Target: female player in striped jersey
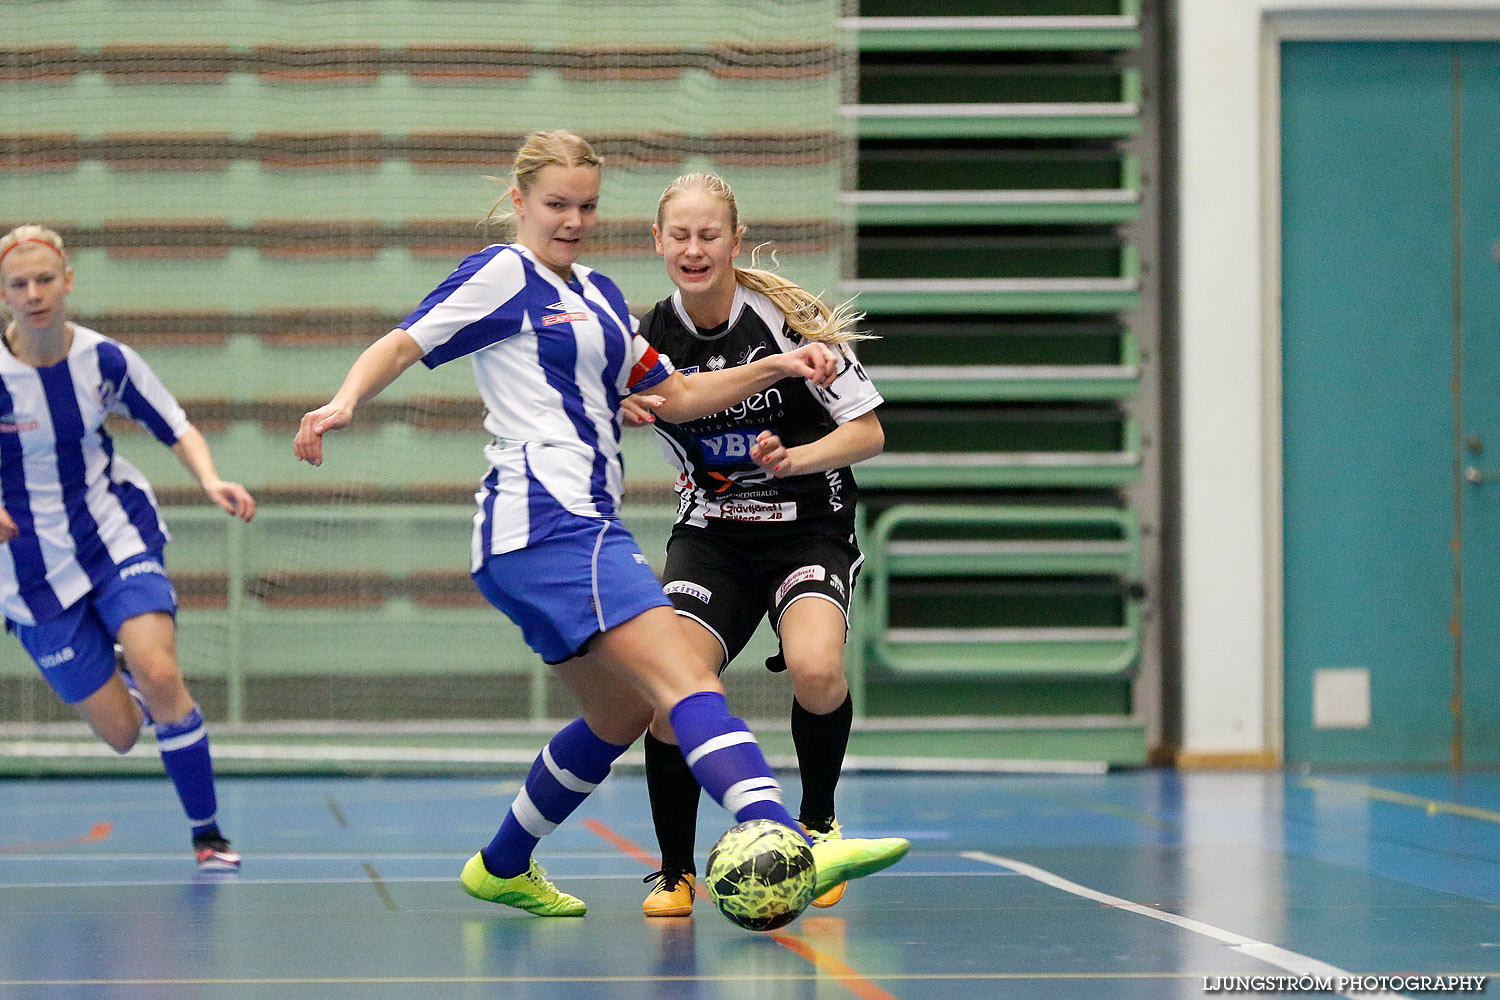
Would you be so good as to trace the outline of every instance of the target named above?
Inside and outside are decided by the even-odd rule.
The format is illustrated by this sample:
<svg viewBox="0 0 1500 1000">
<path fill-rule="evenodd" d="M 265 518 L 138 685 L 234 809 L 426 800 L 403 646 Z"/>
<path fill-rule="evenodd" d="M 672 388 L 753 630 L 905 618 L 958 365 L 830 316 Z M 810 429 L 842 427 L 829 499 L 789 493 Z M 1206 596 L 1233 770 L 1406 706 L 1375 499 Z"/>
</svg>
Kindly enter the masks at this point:
<svg viewBox="0 0 1500 1000">
<path fill-rule="evenodd" d="M 802 783 L 799 821 L 816 841 L 840 838 L 833 800 L 851 729 L 852 706 L 843 666 L 849 600 L 862 557 L 854 539 L 855 483 L 849 465 L 880 453 L 885 438 L 875 410 L 882 400 L 848 347 L 858 315 L 847 309 L 829 309 L 814 295 L 769 271 L 735 266 L 742 234 L 733 191 L 717 174 L 689 173 L 670 184 L 659 201 L 653 237 L 677 291 L 643 317 L 640 333 L 684 370 L 723 368 L 731 371 L 753 358 L 776 357 L 810 341 L 832 346 L 841 356 L 836 377 L 827 384 L 789 377 L 735 406 L 689 422 L 666 418 L 656 423 L 665 456 L 678 469 L 679 513 L 668 546 L 665 583 L 701 668 L 718 673 L 745 647 L 764 616 L 770 620 L 782 646 L 767 666 L 789 671 L 793 688 L 791 727 Z M 671 727 L 658 718 L 645 738 L 648 788 L 663 865 L 642 907 L 648 916 L 681 916 L 692 911 L 698 786 L 672 739 Z M 830 907 L 843 895 L 842 884 L 813 901 Z M 649 414 L 633 396 L 626 416 Z"/>
<path fill-rule="evenodd" d="M 75 282 L 61 238 L 53 231 L 27 224 L 0 237 L 0 298 L 11 312 L 0 360 L 0 611 L 51 687 L 118 753 L 132 749 L 144 724 L 154 725 L 163 762 L 190 821 L 194 854 L 201 870 L 237 870 L 241 860 L 215 824 L 216 798 L 209 744 L 201 714 L 185 685 L 176 657 L 175 630 L 176 596 L 163 568 L 163 549 L 169 538 L 148 483 L 132 465 L 116 454 L 103 420 L 112 413 L 130 417 L 170 448 L 214 503 L 248 523 L 256 505 L 243 485 L 219 479 L 204 438 L 149 367 L 131 348 L 67 320 L 65 301 Z M 117 672 L 114 643 L 118 642 L 130 674 Z"/>
<path fill-rule="evenodd" d="M 638 335 L 622 295 L 607 277 L 576 262 L 596 226 L 602 162 L 585 141 L 564 130 L 529 135 L 515 159 L 509 195 L 517 229 L 516 242 L 488 247 L 468 258 L 394 330 L 360 354 L 331 402 L 305 415 L 293 443 L 296 456 L 317 465 L 322 461 L 322 435 L 350 424 L 357 408 L 419 359 L 430 368 L 468 355 L 486 408 L 485 427 L 494 437 L 484 451 L 492 467 L 478 491 L 471 566 L 478 589 L 522 628 L 525 639 L 578 699 L 583 715 L 555 735 L 539 755 L 494 839 L 467 862 L 460 883 L 472 896 L 549 916 L 582 916 L 586 904 L 554 886 L 532 856 L 536 844 L 578 806 L 657 713 L 669 720 L 697 780 L 741 822 L 766 818 L 795 828 L 770 769 L 744 723 L 730 715 L 717 676 L 702 667 L 646 559 L 618 518 L 621 484 L 619 409 L 625 395 L 650 390 L 661 397 L 663 416 L 683 421 L 722 409 L 791 375 L 825 383 L 833 374 L 834 354 L 814 344 L 727 372 L 684 377 Z M 907 841 L 893 839 L 813 846 L 820 887 L 885 868 L 906 852 Z"/>
</svg>

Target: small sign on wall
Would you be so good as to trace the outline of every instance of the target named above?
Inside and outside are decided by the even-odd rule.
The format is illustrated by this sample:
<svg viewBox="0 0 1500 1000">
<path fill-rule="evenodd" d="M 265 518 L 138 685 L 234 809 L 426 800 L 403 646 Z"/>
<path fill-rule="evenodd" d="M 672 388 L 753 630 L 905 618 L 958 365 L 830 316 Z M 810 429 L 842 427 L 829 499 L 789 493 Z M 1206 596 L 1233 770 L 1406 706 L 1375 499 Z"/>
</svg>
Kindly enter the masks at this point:
<svg viewBox="0 0 1500 1000">
<path fill-rule="evenodd" d="M 1369 670 L 1365 668 L 1322 668 L 1313 672 L 1313 726 L 1318 729 L 1361 729 L 1369 727 L 1371 719 Z"/>
</svg>

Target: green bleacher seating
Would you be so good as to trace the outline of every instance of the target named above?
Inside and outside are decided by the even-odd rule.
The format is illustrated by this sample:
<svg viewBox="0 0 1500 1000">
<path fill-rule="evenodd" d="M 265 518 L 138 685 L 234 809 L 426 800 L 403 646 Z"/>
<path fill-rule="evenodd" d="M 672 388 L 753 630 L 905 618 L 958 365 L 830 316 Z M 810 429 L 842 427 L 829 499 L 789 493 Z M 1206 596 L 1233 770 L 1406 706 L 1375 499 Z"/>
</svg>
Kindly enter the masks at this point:
<svg viewBox="0 0 1500 1000">
<path fill-rule="evenodd" d="M 858 135 L 859 186 L 843 196 L 859 224 L 856 273 L 843 283 L 875 337 L 856 349 L 885 398 L 886 451 L 859 466 L 866 565 L 861 691 L 866 704 L 893 713 L 908 705 L 960 715 L 984 709 L 1028 715 L 1013 720 L 1044 754 L 1067 724 L 1044 717 L 1072 712 L 1104 731 L 1141 733 L 1133 685 L 1146 643 L 1141 514 L 1128 498 L 1143 477 L 1145 440 L 1138 411 L 1151 332 L 1131 327 L 1145 290 L 1136 236 L 1143 223 L 1142 68 L 1132 55 L 1145 41 L 1140 0 L 861 0 L 859 15 L 844 22 L 860 39 L 859 95 L 843 108 Z"/>
<path fill-rule="evenodd" d="M 1140 532 L 1132 512 L 1095 506 L 903 504 L 884 510 L 865 537 L 872 626 L 866 633 L 871 663 L 894 674 L 939 677 L 979 673 L 991 677 L 1073 679 L 1124 676 L 1137 665 L 1141 643 Z"/>
<path fill-rule="evenodd" d="M 872 316 L 864 326 L 878 338 L 859 343 L 857 350 L 862 363 L 888 402 L 984 402 L 1042 400 L 1125 400 L 1139 391 L 1139 350 L 1133 332 L 1112 318 L 1096 320 L 1062 317 L 1007 320 L 967 315 L 928 315 Z"/>
</svg>

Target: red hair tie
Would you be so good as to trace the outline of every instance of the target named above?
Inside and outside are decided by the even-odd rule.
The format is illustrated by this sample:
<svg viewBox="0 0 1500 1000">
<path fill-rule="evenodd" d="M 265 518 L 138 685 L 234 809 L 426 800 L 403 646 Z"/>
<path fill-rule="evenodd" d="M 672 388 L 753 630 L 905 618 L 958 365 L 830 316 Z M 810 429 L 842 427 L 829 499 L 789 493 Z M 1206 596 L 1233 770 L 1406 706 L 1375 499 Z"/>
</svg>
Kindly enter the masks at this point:
<svg viewBox="0 0 1500 1000">
<path fill-rule="evenodd" d="M 0 252 L 0 263 L 2 263 L 6 255 L 17 247 L 24 243 L 35 243 L 46 247 L 59 255 L 60 258 L 65 262 L 66 258 L 62 251 L 49 241 L 33 237 L 18 239 L 18 240 L 2 252 Z"/>
</svg>

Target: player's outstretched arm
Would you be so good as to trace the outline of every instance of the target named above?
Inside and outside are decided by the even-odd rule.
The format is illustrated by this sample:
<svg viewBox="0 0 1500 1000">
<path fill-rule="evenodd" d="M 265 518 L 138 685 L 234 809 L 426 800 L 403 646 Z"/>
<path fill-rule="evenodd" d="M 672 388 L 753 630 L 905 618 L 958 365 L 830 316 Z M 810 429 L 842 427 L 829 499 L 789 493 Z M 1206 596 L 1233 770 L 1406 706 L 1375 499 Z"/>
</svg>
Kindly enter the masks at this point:
<svg viewBox="0 0 1500 1000">
<path fill-rule="evenodd" d="M 791 352 L 774 354 L 750 363 L 713 372 L 699 372 L 684 376 L 676 372 L 651 390 L 664 399 L 656 409 L 660 418 L 673 423 L 680 423 L 712 414 L 735 404 L 787 377 L 802 377 L 819 386 L 829 385 L 839 373 L 839 358 L 835 352 L 822 343 L 807 343 Z"/>
<path fill-rule="evenodd" d="M 215 470 L 208 444 L 199 430 L 190 423 L 172 447 L 173 453 L 199 484 L 211 500 L 222 509 L 246 522 L 253 518 L 255 511 L 255 501 L 249 492 L 241 484 L 220 479 Z"/>
<path fill-rule="evenodd" d="M 750 449 L 750 455 L 757 465 L 779 478 L 838 469 L 878 455 L 884 448 L 884 431 L 873 410 L 840 425 L 822 437 L 803 445 L 787 447 L 780 437 L 769 431 L 762 431 Z"/>
<path fill-rule="evenodd" d="M 347 426 L 352 420 L 357 405 L 375 396 L 422 356 L 422 350 L 405 330 L 398 328 L 387 334 L 369 347 L 356 359 L 339 390 L 329 403 L 305 414 L 294 437 L 293 447 L 295 458 L 317 466 L 322 464 L 322 438 L 327 432 Z"/>
</svg>

